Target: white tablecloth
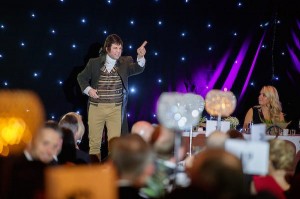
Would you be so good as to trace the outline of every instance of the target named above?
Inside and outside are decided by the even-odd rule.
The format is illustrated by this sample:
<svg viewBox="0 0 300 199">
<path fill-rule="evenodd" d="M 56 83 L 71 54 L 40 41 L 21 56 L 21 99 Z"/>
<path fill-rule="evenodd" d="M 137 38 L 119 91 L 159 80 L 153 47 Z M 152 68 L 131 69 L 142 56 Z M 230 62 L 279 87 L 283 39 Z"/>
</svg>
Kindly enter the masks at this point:
<svg viewBox="0 0 300 199">
<path fill-rule="evenodd" d="M 296 154 L 300 149 L 300 135 L 292 135 L 294 136 L 289 135 L 287 136 L 278 136 L 277 139 L 286 140 L 288 140 L 294 143 L 296 147 Z M 192 132 L 192 137 L 195 137 L 199 134 L 205 134 L 205 131 L 201 131 L 199 132 Z M 190 135 L 190 132 L 184 132 L 183 131 L 182 136 L 187 137 L 191 136 Z M 243 134 L 245 139 L 248 140 L 250 139 L 251 134 Z M 277 136 L 271 135 L 266 135 L 266 139 L 273 139 Z"/>
<path fill-rule="evenodd" d="M 278 136 L 277 139 L 286 140 L 288 140 L 294 143 L 296 147 L 296 154 L 300 149 L 300 135 L 292 135 L 294 136 L 289 135 L 287 136 Z M 243 134 L 245 139 L 248 140 L 251 138 L 251 134 Z M 266 139 L 273 139 L 277 137 L 273 135 L 266 135 Z"/>
</svg>

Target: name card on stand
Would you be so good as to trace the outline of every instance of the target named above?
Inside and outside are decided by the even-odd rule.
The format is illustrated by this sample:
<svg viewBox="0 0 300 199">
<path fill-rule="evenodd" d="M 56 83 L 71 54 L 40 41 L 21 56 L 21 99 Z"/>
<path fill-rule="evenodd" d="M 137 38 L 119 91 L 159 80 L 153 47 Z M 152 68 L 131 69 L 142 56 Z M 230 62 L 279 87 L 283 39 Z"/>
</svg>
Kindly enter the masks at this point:
<svg viewBox="0 0 300 199">
<path fill-rule="evenodd" d="M 269 146 L 268 142 L 254 141 L 248 141 L 232 139 L 228 139 L 225 143 L 225 149 L 229 152 L 235 155 L 239 158 L 241 159 L 243 167 L 243 172 L 247 174 L 254 175 L 265 175 L 268 173 L 269 155 Z"/>
<path fill-rule="evenodd" d="M 253 124 L 251 127 L 251 140 L 254 141 L 265 141 L 266 139 L 266 124 L 260 123 L 262 124 Z"/>
<path fill-rule="evenodd" d="M 207 137 L 213 132 L 217 130 L 217 121 L 215 120 L 207 120 L 206 123 L 206 137 Z M 230 122 L 228 121 L 221 121 L 221 131 L 225 133 L 230 129 Z"/>
</svg>

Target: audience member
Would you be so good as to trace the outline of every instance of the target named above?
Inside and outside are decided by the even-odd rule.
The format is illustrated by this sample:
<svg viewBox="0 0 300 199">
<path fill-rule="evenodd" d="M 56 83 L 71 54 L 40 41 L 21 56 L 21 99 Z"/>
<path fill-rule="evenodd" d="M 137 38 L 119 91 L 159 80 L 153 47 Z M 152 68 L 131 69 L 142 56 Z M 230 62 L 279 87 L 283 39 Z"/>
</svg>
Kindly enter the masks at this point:
<svg viewBox="0 0 300 199">
<path fill-rule="evenodd" d="M 177 168 L 176 162 L 177 163 L 184 158 L 185 153 L 184 146 L 178 148 L 180 149 L 175 149 L 175 141 L 176 137 L 175 132 L 161 125 L 158 125 L 153 132 L 151 141 L 153 150 L 156 156 L 155 161 L 155 171 L 153 175 L 149 179 L 146 186 L 142 188 L 140 192 L 143 197 L 148 198 L 160 198 L 164 197 L 166 193 L 173 189 L 177 182 L 175 182 L 175 177 L 180 172 Z"/>
<path fill-rule="evenodd" d="M 144 186 L 149 177 L 153 174 L 154 170 L 153 157 L 153 153 L 150 145 L 145 142 L 142 137 L 136 134 L 127 134 L 116 139 L 111 148 L 110 160 L 115 167 L 119 178 L 118 182 L 119 190 L 119 199 L 135 199 L 142 198 L 139 194 L 139 189 Z"/>
<path fill-rule="evenodd" d="M 253 180 L 251 186 L 251 193 L 255 194 L 262 191 L 267 191 L 274 195 L 275 197 L 284 199 L 285 197 L 284 192 L 288 190 L 290 186 L 286 179 L 288 172 L 288 170 L 292 169 L 294 160 L 295 152 L 293 146 L 289 143 L 283 140 L 274 139 L 269 142 L 270 144 L 269 159 L 270 161 L 269 166 L 269 170 L 268 175 L 264 176 L 253 176 Z"/>
<path fill-rule="evenodd" d="M 70 129 L 63 127 L 62 126 L 63 138 L 63 142 L 61 151 L 58 156 L 58 164 L 63 165 L 74 165 L 77 163 L 76 160 L 76 148 L 73 133 Z"/>
<path fill-rule="evenodd" d="M 152 124 L 146 121 L 138 121 L 134 123 L 131 129 L 131 133 L 135 133 L 140 135 L 145 141 L 149 143 L 150 141 L 155 128 L 154 127 Z"/>
<path fill-rule="evenodd" d="M 225 146 L 225 142 L 229 137 L 226 133 L 219 131 L 215 130 L 217 131 L 212 132 L 207 138 L 206 143 L 206 148 L 224 148 Z"/>
<path fill-rule="evenodd" d="M 245 198 L 247 195 L 245 191 L 243 174 L 241 161 L 237 157 L 223 149 L 217 148 L 208 148 L 195 155 L 193 163 L 191 168 L 187 172 L 191 180 L 191 184 L 187 187 L 182 188 L 178 188 L 174 190 L 164 198 L 170 199 L 193 198 L 225 199 L 232 199 Z"/>
<path fill-rule="evenodd" d="M 78 143 L 80 143 L 83 136 L 85 132 L 85 128 L 82 119 L 81 115 L 78 114 L 74 112 L 69 112 L 62 116 L 62 117 L 59 122 L 59 125 L 64 128 L 70 129 L 72 133 L 73 141 L 67 139 L 69 135 L 67 132 L 66 137 L 66 138 L 65 142 L 68 142 L 68 144 L 66 143 L 63 146 L 64 149 L 69 143 L 70 145 L 74 145 L 71 143 L 74 142 L 76 153 L 76 157 L 74 162 L 72 163 L 79 164 L 87 164 L 91 162 L 91 160 L 89 156 L 89 154 L 84 151 L 80 150 Z M 93 161 L 96 162 L 100 162 L 98 161 Z M 69 149 L 72 150 L 74 149 Z"/>
<path fill-rule="evenodd" d="M 53 165 L 57 165 L 57 154 L 61 151 L 62 139 L 62 132 L 58 125 L 55 121 L 47 121 L 43 127 L 36 133 L 22 154 L 7 157 L 1 164 L 0 175 L 0 185 L 1 189 L 0 193 L 1 199 L 14 198 L 30 199 L 35 198 L 43 198 L 44 194 L 44 171 L 47 166 Z"/>
</svg>

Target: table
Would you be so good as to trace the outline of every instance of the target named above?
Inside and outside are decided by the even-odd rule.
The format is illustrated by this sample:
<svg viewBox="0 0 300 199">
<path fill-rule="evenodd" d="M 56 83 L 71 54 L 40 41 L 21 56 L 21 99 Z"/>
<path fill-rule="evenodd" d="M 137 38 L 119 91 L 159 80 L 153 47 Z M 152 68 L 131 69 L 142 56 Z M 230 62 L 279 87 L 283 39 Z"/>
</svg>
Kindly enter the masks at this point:
<svg viewBox="0 0 300 199">
<path fill-rule="evenodd" d="M 278 139 L 282 140 L 286 140 L 290 141 L 295 144 L 296 150 L 296 154 L 300 149 L 300 135 L 289 135 L 285 136 L 279 135 L 277 138 Z M 266 138 L 267 140 L 276 139 L 276 137 L 275 135 L 266 135 Z M 243 134 L 245 139 L 248 140 L 252 139 L 251 138 L 251 134 Z"/>
<path fill-rule="evenodd" d="M 205 144 L 205 140 L 206 136 L 205 135 L 205 131 L 202 131 L 198 132 L 192 132 L 192 146 L 198 146 L 203 147 Z M 294 135 L 282 136 L 283 135 L 278 136 L 277 139 L 286 140 L 290 141 L 294 143 L 296 148 L 296 153 L 300 151 L 300 135 L 296 135 L 298 134 Z M 185 143 L 184 144 L 188 150 L 189 148 L 189 142 L 190 132 L 183 132 L 182 135 L 183 139 Z M 266 139 L 268 140 L 273 139 L 277 138 L 276 137 L 275 135 L 266 135 Z M 251 136 L 251 134 L 244 134 L 243 132 L 243 135 L 246 140 L 250 140 Z"/>
</svg>

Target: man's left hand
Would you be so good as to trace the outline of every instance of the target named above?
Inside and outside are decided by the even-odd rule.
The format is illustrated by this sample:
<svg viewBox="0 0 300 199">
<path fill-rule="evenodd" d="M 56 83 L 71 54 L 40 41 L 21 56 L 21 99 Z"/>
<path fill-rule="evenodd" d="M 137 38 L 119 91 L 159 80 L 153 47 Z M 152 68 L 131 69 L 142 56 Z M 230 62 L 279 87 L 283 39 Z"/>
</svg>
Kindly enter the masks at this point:
<svg viewBox="0 0 300 199">
<path fill-rule="evenodd" d="M 142 45 L 137 49 L 138 57 L 139 58 L 145 57 L 144 56 L 146 53 L 145 45 L 147 44 L 147 41 L 144 41 Z"/>
</svg>

